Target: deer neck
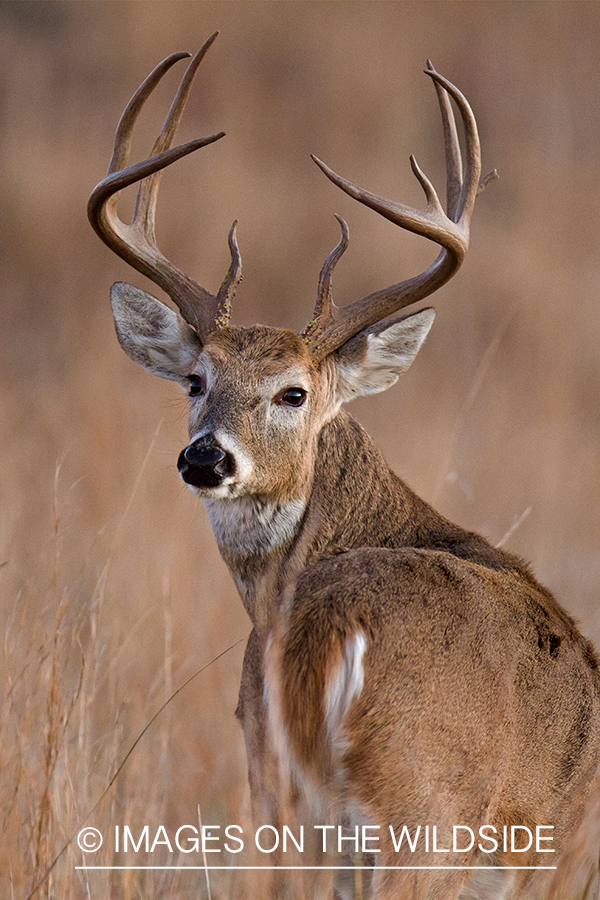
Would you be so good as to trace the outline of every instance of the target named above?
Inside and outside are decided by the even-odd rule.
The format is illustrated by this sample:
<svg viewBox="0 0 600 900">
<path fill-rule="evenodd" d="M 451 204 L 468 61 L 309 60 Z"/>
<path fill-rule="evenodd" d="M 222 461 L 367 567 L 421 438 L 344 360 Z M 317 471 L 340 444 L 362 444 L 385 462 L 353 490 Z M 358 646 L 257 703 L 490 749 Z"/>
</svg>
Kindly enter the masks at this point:
<svg viewBox="0 0 600 900">
<path fill-rule="evenodd" d="M 423 546 L 425 532 L 438 533 L 446 521 L 412 492 L 390 469 L 378 448 L 360 425 L 342 410 L 320 432 L 312 482 L 302 496 L 283 502 L 274 498 L 251 496 L 228 500 L 206 500 L 205 504 L 221 554 L 235 582 L 247 612 L 255 625 L 267 625 L 304 568 L 319 557 L 361 547 L 396 547 L 414 544 Z M 419 535 L 413 523 L 419 521 Z"/>
</svg>

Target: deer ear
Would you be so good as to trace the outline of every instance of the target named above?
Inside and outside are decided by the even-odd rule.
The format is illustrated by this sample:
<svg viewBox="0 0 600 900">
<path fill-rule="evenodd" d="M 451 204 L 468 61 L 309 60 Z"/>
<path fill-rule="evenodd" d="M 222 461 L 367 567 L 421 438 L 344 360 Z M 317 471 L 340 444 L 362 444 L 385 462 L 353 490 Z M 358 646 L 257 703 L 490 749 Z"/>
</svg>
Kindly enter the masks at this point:
<svg viewBox="0 0 600 900">
<path fill-rule="evenodd" d="M 127 283 L 117 282 L 111 287 L 111 304 L 119 343 L 131 359 L 155 375 L 183 383 L 192 370 L 203 345 L 197 334 L 178 314 L 149 294 Z"/>
<path fill-rule="evenodd" d="M 429 331 L 436 313 L 431 307 L 396 320 L 380 323 L 361 332 L 340 348 L 334 355 L 338 376 L 338 391 L 341 399 L 345 402 L 359 396 L 380 392 L 392 386 L 397 380 L 400 374 L 410 367 Z"/>
</svg>

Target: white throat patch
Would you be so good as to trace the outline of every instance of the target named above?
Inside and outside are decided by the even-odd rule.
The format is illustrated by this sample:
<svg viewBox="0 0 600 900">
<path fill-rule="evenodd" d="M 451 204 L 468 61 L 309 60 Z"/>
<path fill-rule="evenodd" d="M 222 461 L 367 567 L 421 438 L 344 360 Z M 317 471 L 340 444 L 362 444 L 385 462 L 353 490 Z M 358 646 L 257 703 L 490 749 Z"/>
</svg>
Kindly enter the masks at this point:
<svg viewBox="0 0 600 900">
<path fill-rule="evenodd" d="M 304 513 L 306 506 L 306 498 L 301 498 L 281 504 L 273 502 L 264 502 L 255 497 L 245 496 L 239 498 L 229 499 L 205 499 L 204 503 L 217 542 L 220 546 L 242 554 L 263 555 L 284 543 L 292 537 Z"/>
</svg>

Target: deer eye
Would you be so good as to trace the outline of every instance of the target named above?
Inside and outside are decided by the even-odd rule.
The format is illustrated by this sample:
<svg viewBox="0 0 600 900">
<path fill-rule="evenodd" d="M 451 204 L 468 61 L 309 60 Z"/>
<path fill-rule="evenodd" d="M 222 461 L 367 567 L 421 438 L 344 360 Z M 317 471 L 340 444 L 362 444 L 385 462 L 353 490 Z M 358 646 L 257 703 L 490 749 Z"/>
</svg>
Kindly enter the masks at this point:
<svg viewBox="0 0 600 900">
<path fill-rule="evenodd" d="M 278 402 L 294 407 L 299 407 L 303 405 L 307 397 L 307 393 L 303 388 L 297 387 L 292 387 L 285 390 L 278 399 Z"/>
<path fill-rule="evenodd" d="M 190 397 L 199 395 L 205 392 L 205 383 L 203 378 L 197 375 L 188 375 L 189 387 L 189 395 Z"/>
</svg>

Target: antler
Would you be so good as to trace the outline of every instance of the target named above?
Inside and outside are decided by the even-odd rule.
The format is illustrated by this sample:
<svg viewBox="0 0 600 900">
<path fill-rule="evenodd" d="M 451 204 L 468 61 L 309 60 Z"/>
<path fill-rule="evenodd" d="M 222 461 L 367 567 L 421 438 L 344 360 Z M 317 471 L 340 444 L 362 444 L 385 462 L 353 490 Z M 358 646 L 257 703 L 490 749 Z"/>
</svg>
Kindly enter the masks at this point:
<svg viewBox="0 0 600 900">
<path fill-rule="evenodd" d="M 128 166 L 133 128 L 143 105 L 163 76 L 178 61 L 191 55 L 186 52 L 174 53 L 162 61 L 145 79 L 126 106 L 117 128 L 114 149 L 107 176 L 93 190 L 88 203 L 88 217 L 95 231 L 110 248 L 127 262 L 162 288 L 171 298 L 187 322 L 194 327 L 203 341 L 212 330 L 228 322 L 232 297 L 241 278 L 241 258 L 236 238 L 234 222 L 229 233 L 229 245 L 232 262 L 227 275 L 217 294 L 213 295 L 191 279 L 163 256 L 155 241 L 155 211 L 162 170 L 180 158 L 223 137 L 224 131 L 171 148 L 198 66 L 217 36 L 217 31 L 204 44 L 192 58 L 182 79 L 166 119 L 149 158 L 137 164 Z M 121 189 L 141 181 L 132 222 L 128 225 L 118 217 L 117 208 Z"/>
<path fill-rule="evenodd" d="M 331 279 L 333 268 L 347 247 L 349 231 L 344 220 L 336 215 L 342 229 L 342 237 L 339 244 L 327 257 L 320 276 L 318 298 L 313 318 L 303 333 L 312 356 L 321 360 L 361 331 L 395 312 L 428 296 L 450 279 L 462 264 L 468 248 L 470 220 L 477 194 L 497 175 L 495 170 L 481 180 L 480 145 L 475 118 L 469 104 L 463 95 L 452 83 L 436 72 L 428 59 L 426 73 L 434 80 L 442 116 L 446 157 L 447 181 L 447 214 L 443 209 L 434 187 L 416 163 L 414 156 L 410 158 L 412 170 L 424 190 L 427 201 L 426 208 L 421 211 L 368 192 L 338 175 L 316 157 L 312 158 L 329 179 L 348 194 L 394 223 L 441 245 L 442 250 L 432 265 L 419 275 L 340 308 L 333 303 L 331 292 Z M 454 116 L 448 94 L 455 100 L 464 124 L 465 138 L 465 171 L 463 176 L 461 155 Z"/>
</svg>

